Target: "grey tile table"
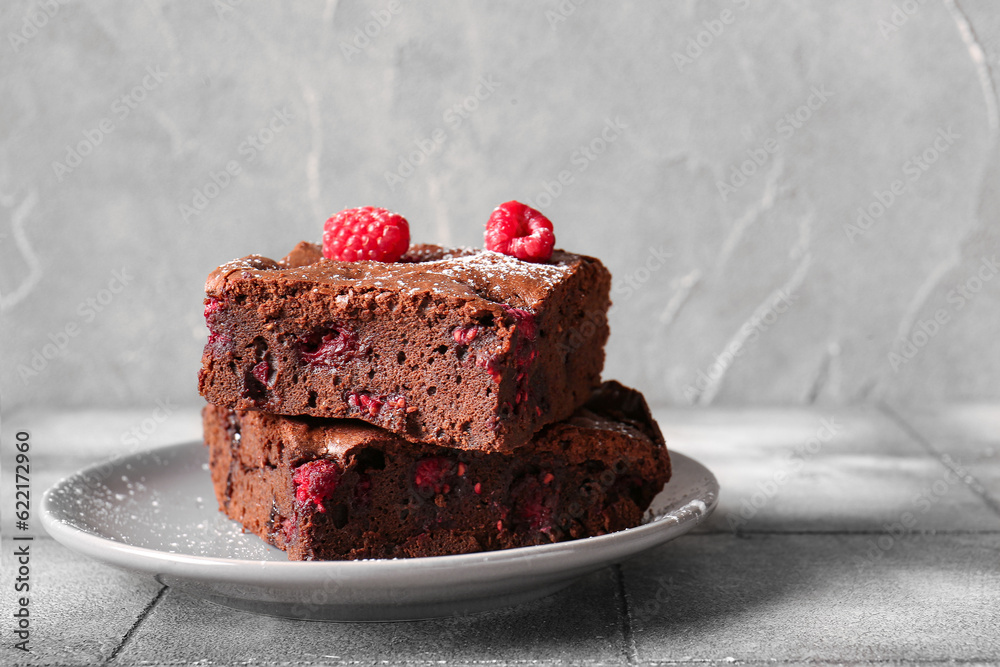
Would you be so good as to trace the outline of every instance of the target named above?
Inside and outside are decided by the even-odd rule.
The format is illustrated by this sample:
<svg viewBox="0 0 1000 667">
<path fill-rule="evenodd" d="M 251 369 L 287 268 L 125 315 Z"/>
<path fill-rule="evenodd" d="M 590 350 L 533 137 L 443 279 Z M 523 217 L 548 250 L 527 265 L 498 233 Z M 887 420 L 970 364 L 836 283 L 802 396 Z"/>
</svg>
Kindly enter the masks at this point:
<svg viewBox="0 0 1000 667">
<path fill-rule="evenodd" d="M 466 665 L 535 664 L 747 664 L 1000 663 L 1000 405 L 962 405 L 915 409 L 868 406 L 853 408 L 658 410 L 657 415 L 670 445 L 710 467 L 721 482 L 722 494 L 716 513 L 693 533 L 587 577 L 556 595 L 516 608 L 438 620 L 371 624 L 305 622 L 257 615 L 224 608 L 164 586 L 147 577 L 120 571 L 73 553 L 38 531 L 32 546 L 31 652 L 14 649 L 17 565 L 14 540 L 13 435 L 19 429 L 31 430 L 34 497 L 65 474 L 117 453 L 199 438 L 198 411 L 182 408 L 109 412 L 25 412 L 5 416 L 3 424 L 3 565 L 0 663 L 7 665 L 231 665 L 407 664 Z"/>
</svg>

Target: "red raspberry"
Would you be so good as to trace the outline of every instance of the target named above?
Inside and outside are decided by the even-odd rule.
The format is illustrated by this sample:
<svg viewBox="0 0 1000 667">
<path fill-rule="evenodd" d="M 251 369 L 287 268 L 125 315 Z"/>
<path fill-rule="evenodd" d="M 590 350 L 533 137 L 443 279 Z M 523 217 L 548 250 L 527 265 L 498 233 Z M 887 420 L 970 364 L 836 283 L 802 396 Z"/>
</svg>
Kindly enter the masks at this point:
<svg viewBox="0 0 1000 667">
<path fill-rule="evenodd" d="M 454 475 L 454 461 L 444 457 L 431 457 L 420 460 L 416 465 L 414 477 L 414 484 L 418 492 L 426 497 L 441 493 L 449 493 L 451 489 L 450 483 Z"/>
<path fill-rule="evenodd" d="M 517 201 L 509 201 L 496 208 L 492 213 L 486 226 L 485 245 L 487 249 L 515 257 L 522 260 L 533 262 L 548 262 L 551 258 L 555 240 L 552 223 L 540 212 Z"/>
<path fill-rule="evenodd" d="M 333 494 L 337 487 L 340 474 L 339 468 L 334 462 L 324 459 L 318 459 L 304 464 L 298 467 L 293 476 L 293 482 L 296 488 L 296 499 L 305 506 L 311 502 L 316 505 L 319 512 L 325 512 L 324 502 Z"/>
<path fill-rule="evenodd" d="M 368 260 L 395 263 L 408 249 L 410 240 L 408 223 L 403 217 L 383 208 L 361 207 L 342 211 L 327 220 L 324 226 L 323 245 L 323 256 L 328 259 L 350 262 Z"/>
</svg>

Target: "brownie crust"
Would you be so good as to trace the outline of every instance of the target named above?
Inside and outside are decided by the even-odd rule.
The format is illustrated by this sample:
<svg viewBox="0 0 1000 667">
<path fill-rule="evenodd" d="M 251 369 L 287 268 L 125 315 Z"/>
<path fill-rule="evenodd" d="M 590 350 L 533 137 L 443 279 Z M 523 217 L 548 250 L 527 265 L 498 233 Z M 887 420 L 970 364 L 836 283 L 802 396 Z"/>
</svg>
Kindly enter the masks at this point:
<svg viewBox="0 0 1000 667">
<path fill-rule="evenodd" d="M 526 443 L 541 426 L 568 418 L 599 383 L 608 331 L 610 273 L 596 258 L 556 251 L 548 264 L 533 264 L 490 251 L 415 245 L 399 263 L 341 262 L 323 259 L 318 245 L 302 242 L 280 262 L 255 255 L 225 264 L 211 273 L 206 284 L 205 316 L 210 332 L 199 377 L 199 391 L 209 402 L 238 410 L 256 410 L 275 414 L 358 419 L 378 426 L 413 442 L 484 451 L 510 451 Z"/>
<path fill-rule="evenodd" d="M 508 453 L 461 450 L 408 442 L 395 435 L 360 421 L 281 416 L 209 405 L 203 411 L 205 440 L 209 449 L 212 480 L 221 511 L 270 543 L 287 551 L 291 560 L 417 557 L 492 550 L 548 543 L 604 534 L 638 525 L 650 502 L 670 477 L 670 462 L 664 441 L 640 393 L 609 381 L 594 391 L 589 401 L 565 421 L 546 426 L 525 446 Z"/>
</svg>

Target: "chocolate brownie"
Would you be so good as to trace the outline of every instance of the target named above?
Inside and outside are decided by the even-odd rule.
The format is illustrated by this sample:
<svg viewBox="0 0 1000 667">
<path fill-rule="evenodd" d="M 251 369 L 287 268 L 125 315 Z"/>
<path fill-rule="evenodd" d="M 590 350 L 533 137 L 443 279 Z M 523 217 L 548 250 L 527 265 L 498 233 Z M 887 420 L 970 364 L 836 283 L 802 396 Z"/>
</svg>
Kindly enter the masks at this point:
<svg viewBox="0 0 1000 667">
<path fill-rule="evenodd" d="M 210 451 L 211 475 L 221 510 L 266 541 L 287 551 L 291 560 L 417 557 L 482 551 L 549 543 L 603 534 L 638 525 L 652 499 L 670 477 L 670 462 L 663 438 L 640 393 L 609 381 L 594 391 L 590 400 L 567 420 L 546 426 L 526 445 L 509 453 L 456 449 L 408 442 L 393 434 L 360 421 L 281 416 L 209 405 L 203 411 L 205 439 Z"/>
<path fill-rule="evenodd" d="M 600 382 L 608 325 L 610 274 L 597 259 L 556 250 L 550 263 L 529 263 L 492 251 L 416 245 L 398 262 L 342 262 L 324 259 L 318 245 L 302 242 L 281 262 L 255 255 L 230 262 L 212 272 L 207 281 L 205 314 L 210 333 L 199 378 L 200 391 L 209 402 L 237 409 L 262 411 L 275 414 L 360 419 L 417 442 L 488 451 L 508 451 L 525 443 L 543 425 L 567 418 Z"/>
</svg>

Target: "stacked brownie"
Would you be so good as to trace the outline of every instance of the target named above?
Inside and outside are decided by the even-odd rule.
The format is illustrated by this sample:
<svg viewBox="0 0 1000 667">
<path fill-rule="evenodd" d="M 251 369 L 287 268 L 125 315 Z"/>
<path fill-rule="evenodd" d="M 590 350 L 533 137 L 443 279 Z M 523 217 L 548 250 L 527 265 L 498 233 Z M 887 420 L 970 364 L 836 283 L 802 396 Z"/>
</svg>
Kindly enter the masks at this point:
<svg viewBox="0 0 1000 667">
<path fill-rule="evenodd" d="M 210 401 L 203 414 L 213 482 L 221 510 L 296 560 L 416 557 L 510 548 L 599 535 L 634 526 L 671 473 L 664 441 L 640 394 L 615 382 L 601 383 L 611 275 L 597 259 L 555 250 L 546 262 L 530 262 L 492 251 L 415 245 L 396 261 L 339 261 L 325 258 L 319 245 L 302 242 L 280 261 L 252 255 L 213 270 L 206 284 L 205 314 L 210 333 L 199 378 L 200 392 Z"/>
</svg>

